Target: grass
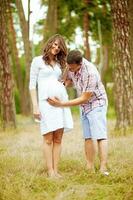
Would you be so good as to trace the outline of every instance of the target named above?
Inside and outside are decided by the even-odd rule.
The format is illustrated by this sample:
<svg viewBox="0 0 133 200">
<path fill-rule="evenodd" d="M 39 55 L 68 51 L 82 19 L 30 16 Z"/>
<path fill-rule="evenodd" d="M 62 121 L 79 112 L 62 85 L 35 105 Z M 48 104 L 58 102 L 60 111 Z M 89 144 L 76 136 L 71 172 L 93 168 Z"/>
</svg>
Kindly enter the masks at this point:
<svg viewBox="0 0 133 200">
<path fill-rule="evenodd" d="M 75 126 L 73 131 L 64 135 L 63 141 L 62 156 L 59 167 L 64 179 L 59 180 L 51 180 L 47 178 L 45 163 L 43 159 L 42 148 L 42 139 L 39 133 L 39 124 L 34 124 L 32 120 L 28 118 L 23 118 L 19 115 L 18 120 L 18 128 L 15 132 L 13 131 L 1 132 L 0 137 L 0 200 L 133 200 L 133 135 L 130 134 L 126 136 L 116 137 L 113 134 L 114 121 L 109 121 L 109 128 L 110 132 L 109 139 L 109 161 L 110 177 L 105 177 L 98 173 L 99 166 L 99 162 L 96 157 L 96 174 L 91 174 L 85 170 L 85 163 L 82 134 L 79 119 L 75 116 L 74 118 Z"/>
</svg>

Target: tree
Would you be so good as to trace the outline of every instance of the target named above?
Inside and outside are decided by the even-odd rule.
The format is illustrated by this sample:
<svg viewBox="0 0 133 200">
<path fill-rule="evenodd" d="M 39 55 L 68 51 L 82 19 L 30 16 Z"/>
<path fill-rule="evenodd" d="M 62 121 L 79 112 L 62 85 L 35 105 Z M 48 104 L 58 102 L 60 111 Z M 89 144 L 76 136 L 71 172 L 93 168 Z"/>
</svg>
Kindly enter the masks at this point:
<svg viewBox="0 0 133 200">
<path fill-rule="evenodd" d="M 16 6 L 17 8 L 20 21 L 21 30 L 22 32 L 22 36 L 24 44 L 24 48 L 25 62 L 25 77 L 24 81 L 23 96 L 23 102 L 25 102 L 22 112 L 22 113 L 27 115 L 28 114 L 31 112 L 31 107 L 29 91 L 28 87 L 29 81 L 30 67 L 32 58 L 31 49 L 31 45 L 30 45 L 28 23 L 25 18 L 24 12 L 22 4 L 22 1 L 20 0 L 16 0 Z M 29 11 L 28 13 L 30 13 Z M 26 98 L 26 102 L 25 100 Z"/>
<path fill-rule="evenodd" d="M 114 61 L 113 59 L 114 69 L 114 91 L 116 112 L 117 116 L 117 120 L 116 127 L 121 129 L 124 134 L 127 126 L 131 126 L 133 123 L 133 104 L 132 106 L 133 100 L 133 78 L 131 60 L 131 54 L 129 46 L 129 29 L 128 8 L 128 0 L 111 0 L 112 13 L 113 25 L 113 42 L 114 48 L 113 55 Z"/>
<path fill-rule="evenodd" d="M 44 41 L 47 41 L 47 39 L 56 33 L 57 33 L 58 29 L 58 1 L 56 0 L 48 0 L 48 8 L 47 15 L 44 26 Z"/>
<path fill-rule="evenodd" d="M 43 25 L 43 33 L 44 39 L 43 37 L 43 42 L 47 40 L 50 36 L 56 33 L 58 33 L 64 36 L 65 37 L 67 42 L 73 41 L 75 30 L 75 29 L 77 26 L 78 22 L 78 18 L 74 11 L 74 9 L 79 3 L 79 1 L 75 0 L 68 1 L 64 0 L 60 1 L 56 0 L 57 1 L 49 0 L 42 0 L 42 5 L 47 6 L 47 14 L 46 19 L 40 20 L 38 24 L 41 25 Z"/>
<path fill-rule="evenodd" d="M 111 14 L 110 1 L 108 0 L 94 0 L 93 2 L 92 0 L 90 11 L 90 28 L 92 39 L 97 42 L 98 45 L 99 43 L 99 47 L 97 47 L 97 56 L 95 62 L 98 68 L 101 75 L 102 80 L 106 88 L 106 84 L 109 80 L 112 81 L 112 59 L 111 55 L 112 45 L 112 31 Z M 107 75 L 108 73 L 108 77 Z"/>
<path fill-rule="evenodd" d="M 0 41 L 0 107 L 2 123 L 3 127 L 5 128 L 8 126 L 16 126 L 15 115 L 14 103 L 13 94 L 13 83 L 11 71 L 11 67 L 9 59 L 9 50 L 7 32 L 6 25 L 6 21 L 8 13 L 8 9 L 7 4 L 8 4 L 8 0 L 1 0 L 0 7 L 0 36 L 1 34 Z"/>
<path fill-rule="evenodd" d="M 7 22 L 8 26 L 8 33 L 9 45 L 11 56 L 12 63 L 13 67 L 12 66 L 13 70 L 15 84 L 18 90 L 20 98 L 20 112 L 22 112 L 22 114 L 25 106 L 25 101 L 23 99 L 23 92 L 22 92 L 24 89 L 24 85 L 23 81 L 22 72 L 19 56 L 18 56 L 17 41 L 16 32 L 14 27 L 13 16 L 13 8 L 15 7 L 11 7 L 11 3 L 9 1 L 8 4 L 8 18 Z"/>
<path fill-rule="evenodd" d="M 90 0 L 83 0 L 84 6 L 82 13 L 83 11 L 83 37 L 84 41 L 85 53 L 85 58 L 89 60 L 90 60 L 91 55 L 90 54 L 89 38 L 89 29 L 90 19 L 88 10 L 90 2 Z"/>
<path fill-rule="evenodd" d="M 133 4 L 132 0 L 128 0 L 128 10 L 129 24 L 129 45 L 131 57 L 131 61 L 133 67 L 133 5 Z M 133 73 L 133 68 L 132 66 L 132 75 Z M 133 87 L 133 84 L 132 85 Z"/>
</svg>

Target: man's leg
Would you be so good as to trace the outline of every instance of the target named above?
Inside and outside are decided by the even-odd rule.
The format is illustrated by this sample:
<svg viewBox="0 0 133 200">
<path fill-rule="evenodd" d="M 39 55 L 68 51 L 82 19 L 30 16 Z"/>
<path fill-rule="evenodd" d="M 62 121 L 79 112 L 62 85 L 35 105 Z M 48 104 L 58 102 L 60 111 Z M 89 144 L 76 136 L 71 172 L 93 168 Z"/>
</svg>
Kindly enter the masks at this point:
<svg viewBox="0 0 133 200">
<path fill-rule="evenodd" d="M 100 164 L 100 171 L 102 172 L 106 172 L 107 170 L 107 159 L 108 147 L 108 143 L 107 139 L 100 139 L 102 140 L 98 140 L 98 148 L 99 152 Z"/>
<path fill-rule="evenodd" d="M 104 172 L 107 172 L 107 152 L 108 152 L 107 148 L 108 144 L 107 137 L 107 127 L 106 110 L 106 106 L 102 106 L 104 107 L 98 107 L 96 108 L 87 116 L 89 121 L 91 133 L 92 138 L 93 138 L 97 139 L 98 149 L 100 160 L 100 171 L 104 173 L 106 175 Z"/>
<path fill-rule="evenodd" d="M 92 139 L 85 139 L 85 152 L 87 164 L 87 168 L 90 169 L 94 169 L 94 165 L 95 155 L 95 147 Z"/>
</svg>

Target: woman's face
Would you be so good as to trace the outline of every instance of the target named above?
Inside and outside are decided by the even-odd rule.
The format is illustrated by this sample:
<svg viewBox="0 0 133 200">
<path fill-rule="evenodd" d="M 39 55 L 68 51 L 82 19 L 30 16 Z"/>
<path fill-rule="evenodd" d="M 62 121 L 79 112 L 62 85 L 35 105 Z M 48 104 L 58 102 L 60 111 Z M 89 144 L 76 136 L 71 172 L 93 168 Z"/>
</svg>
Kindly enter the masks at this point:
<svg viewBox="0 0 133 200">
<path fill-rule="evenodd" d="M 60 52 L 60 44 L 58 38 L 57 41 L 56 39 L 52 45 L 51 50 L 51 54 L 56 55 Z"/>
</svg>

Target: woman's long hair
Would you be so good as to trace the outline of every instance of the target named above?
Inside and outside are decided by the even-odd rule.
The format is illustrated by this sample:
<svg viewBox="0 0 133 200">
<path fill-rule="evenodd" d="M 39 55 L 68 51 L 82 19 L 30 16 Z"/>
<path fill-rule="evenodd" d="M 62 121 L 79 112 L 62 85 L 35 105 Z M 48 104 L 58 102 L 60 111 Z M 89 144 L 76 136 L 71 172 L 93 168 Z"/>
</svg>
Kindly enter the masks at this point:
<svg viewBox="0 0 133 200">
<path fill-rule="evenodd" d="M 50 64 L 50 60 L 51 62 L 50 58 L 51 50 L 53 43 L 57 40 L 59 41 L 60 47 L 60 52 L 55 56 L 55 60 L 61 65 L 61 68 L 64 68 L 66 64 L 66 62 L 67 48 L 65 42 L 62 36 L 58 34 L 57 34 L 55 35 L 54 35 L 51 37 L 49 39 L 46 43 L 44 47 L 43 54 L 43 60 L 44 60 L 46 64 Z"/>
</svg>

